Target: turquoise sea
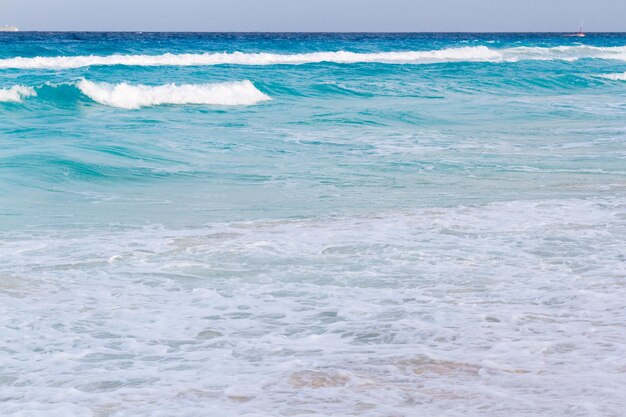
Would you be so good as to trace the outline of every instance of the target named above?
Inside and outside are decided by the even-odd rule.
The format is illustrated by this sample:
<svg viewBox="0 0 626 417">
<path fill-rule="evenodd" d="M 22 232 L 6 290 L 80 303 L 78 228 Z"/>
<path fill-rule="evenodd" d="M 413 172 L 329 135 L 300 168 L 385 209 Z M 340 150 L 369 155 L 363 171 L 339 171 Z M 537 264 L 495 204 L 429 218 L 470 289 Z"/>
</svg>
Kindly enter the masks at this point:
<svg viewBox="0 0 626 417">
<path fill-rule="evenodd" d="M 626 80 L 626 34 L 589 34 L 583 38 L 552 34 L 23 33 L 0 33 L 0 415 L 37 417 L 206 416 L 620 416 L 626 408 Z"/>
</svg>

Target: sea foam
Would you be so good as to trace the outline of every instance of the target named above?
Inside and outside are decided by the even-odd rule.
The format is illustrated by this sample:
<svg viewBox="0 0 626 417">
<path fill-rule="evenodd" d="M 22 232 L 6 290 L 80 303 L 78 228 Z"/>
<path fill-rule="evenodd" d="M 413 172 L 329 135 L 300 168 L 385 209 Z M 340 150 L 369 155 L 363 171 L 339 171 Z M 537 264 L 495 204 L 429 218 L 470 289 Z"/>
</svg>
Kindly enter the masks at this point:
<svg viewBox="0 0 626 417">
<path fill-rule="evenodd" d="M 252 105 L 262 101 L 270 100 L 271 98 L 257 89 L 250 80 L 215 84 L 191 84 L 179 85 L 171 84 L 156 86 L 121 84 L 97 83 L 83 79 L 76 84 L 81 92 L 100 104 L 127 109 L 136 109 L 141 107 L 168 104 L 198 104 L 231 106 L 238 105 Z"/>
<path fill-rule="evenodd" d="M 574 61 L 580 59 L 603 59 L 626 60 L 626 47 L 563 46 L 546 48 L 542 47 L 489 48 L 485 46 L 475 46 L 435 50 L 365 53 L 342 51 L 320 52 L 296 54 L 250 53 L 235 52 L 231 53 L 180 54 L 144 55 L 74 56 L 39 57 L 17 57 L 0 60 L 0 69 L 66 69 L 93 66 L 205 66 L 229 64 L 236 65 L 291 65 L 326 62 L 349 64 L 354 63 L 421 64 L 453 62 L 514 62 L 526 60 L 553 60 Z"/>
<path fill-rule="evenodd" d="M 0 102 L 21 102 L 23 98 L 37 95 L 33 88 L 21 85 L 16 85 L 12 87 L 7 89 L 0 89 Z"/>
<path fill-rule="evenodd" d="M 603 74 L 599 75 L 599 77 L 611 80 L 620 81 L 626 81 L 626 72 L 622 73 L 606 74 Z"/>
</svg>

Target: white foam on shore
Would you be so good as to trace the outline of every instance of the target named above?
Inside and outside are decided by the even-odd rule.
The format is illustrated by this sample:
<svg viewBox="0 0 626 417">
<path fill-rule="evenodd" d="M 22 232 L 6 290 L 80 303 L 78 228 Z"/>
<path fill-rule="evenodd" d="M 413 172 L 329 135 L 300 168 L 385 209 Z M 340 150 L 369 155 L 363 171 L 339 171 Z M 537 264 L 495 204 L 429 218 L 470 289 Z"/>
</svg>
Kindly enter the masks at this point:
<svg viewBox="0 0 626 417">
<path fill-rule="evenodd" d="M 344 416 L 361 409 L 360 416 L 415 415 L 478 416 L 491 415 L 620 415 L 625 406 L 626 362 L 624 292 L 625 198 L 619 199 L 514 201 L 475 206 L 435 207 L 403 212 L 385 211 L 363 216 L 209 224 L 202 228 L 179 229 L 162 226 L 39 231 L 0 232 L 0 349 L 4 353 L 0 376 L 6 389 L 3 415 L 46 417 L 53 415 L 164 415 L 207 416 L 207 403 L 221 416 L 304 415 L 315 406 L 319 416 Z"/>
<path fill-rule="evenodd" d="M 28 97 L 36 96 L 37 94 L 33 88 L 21 85 L 15 85 L 10 88 L 6 89 L 0 89 L 0 102 L 21 102 L 23 98 Z"/>
<path fill-rule="evenodd" d="M 0 60 L 0 69 L 67 69 L 94 66 L 111 66 L 115 65 L 134 66 L 206 66 L 227 64 L 238 65 L 270 65 L 289 64 L 293 65 L 326 62 L 350 64 L 355 63 L 420 64 L 455 62 L 514 62 L 526 60 L 553 60 L 574 61 L 580 59 L 609 59 L 626 61 L 626 46 L 614 47 L 575 46 L 541 47 L 489 48 L 485 46 L 440 49 L 437 50 L 362 53 L 342 51 L 319 52 L 295 54 L 253 53 L 234 52 L 230 53 L 177 54 L 168 53 L 159 55 L 60 56 L 50 57 L 17 57 Z"/>
<path fill-rule="evenodd" d="M 215 84 L 186 84 L 182 85 L 170 84 L 157 86 L 137 85 L 132 85 L 125 83 L 114 84 L 93 82 L 84 79 L 76 83 L 81 92 L 100 104 L 127 109 L 137 109 L 141 107 L 169 104 L 197 104 L 230 106 L 243 105 L 252 105 L 262 101 L 270 100 L 271 98 L 257 89 L 250 80 Z"/>
</svg>

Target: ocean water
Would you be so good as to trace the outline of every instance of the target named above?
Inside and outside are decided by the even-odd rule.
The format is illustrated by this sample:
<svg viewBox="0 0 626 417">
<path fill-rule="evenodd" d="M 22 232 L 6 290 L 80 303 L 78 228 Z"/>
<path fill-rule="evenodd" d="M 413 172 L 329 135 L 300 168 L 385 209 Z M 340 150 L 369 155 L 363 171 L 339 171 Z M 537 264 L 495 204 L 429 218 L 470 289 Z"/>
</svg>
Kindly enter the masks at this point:
<svg viewBox="0 0 626 417">
<path fill-rule="evenodd" d="M 298 34 L 0 33 L 0 415 L 33 417 L 210 416 L 621 416 L 626 408 L 626 82 L 626 34 L 591 34 L 582 39 L 555 34 Z"/>
</svg>

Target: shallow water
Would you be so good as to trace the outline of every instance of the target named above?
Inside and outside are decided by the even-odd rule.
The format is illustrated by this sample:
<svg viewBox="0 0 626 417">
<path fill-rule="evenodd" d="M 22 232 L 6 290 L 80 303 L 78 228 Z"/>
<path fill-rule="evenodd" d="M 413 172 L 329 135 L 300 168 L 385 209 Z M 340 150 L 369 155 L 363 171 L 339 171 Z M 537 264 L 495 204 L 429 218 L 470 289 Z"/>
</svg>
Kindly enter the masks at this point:
<svg viewBox="0 0 626 417">
<path fill-rule="evenodd" d="M 622 393 L 626 387 L 626 123 L 626 35 L 593 34 L 583 39 L 551 35 L 514 35 L 76 34 L 0 33 L 0 411 L 9 416 L 234 416 L 595 415 L 618 416 L 626 406 Z"/>
</svg>

